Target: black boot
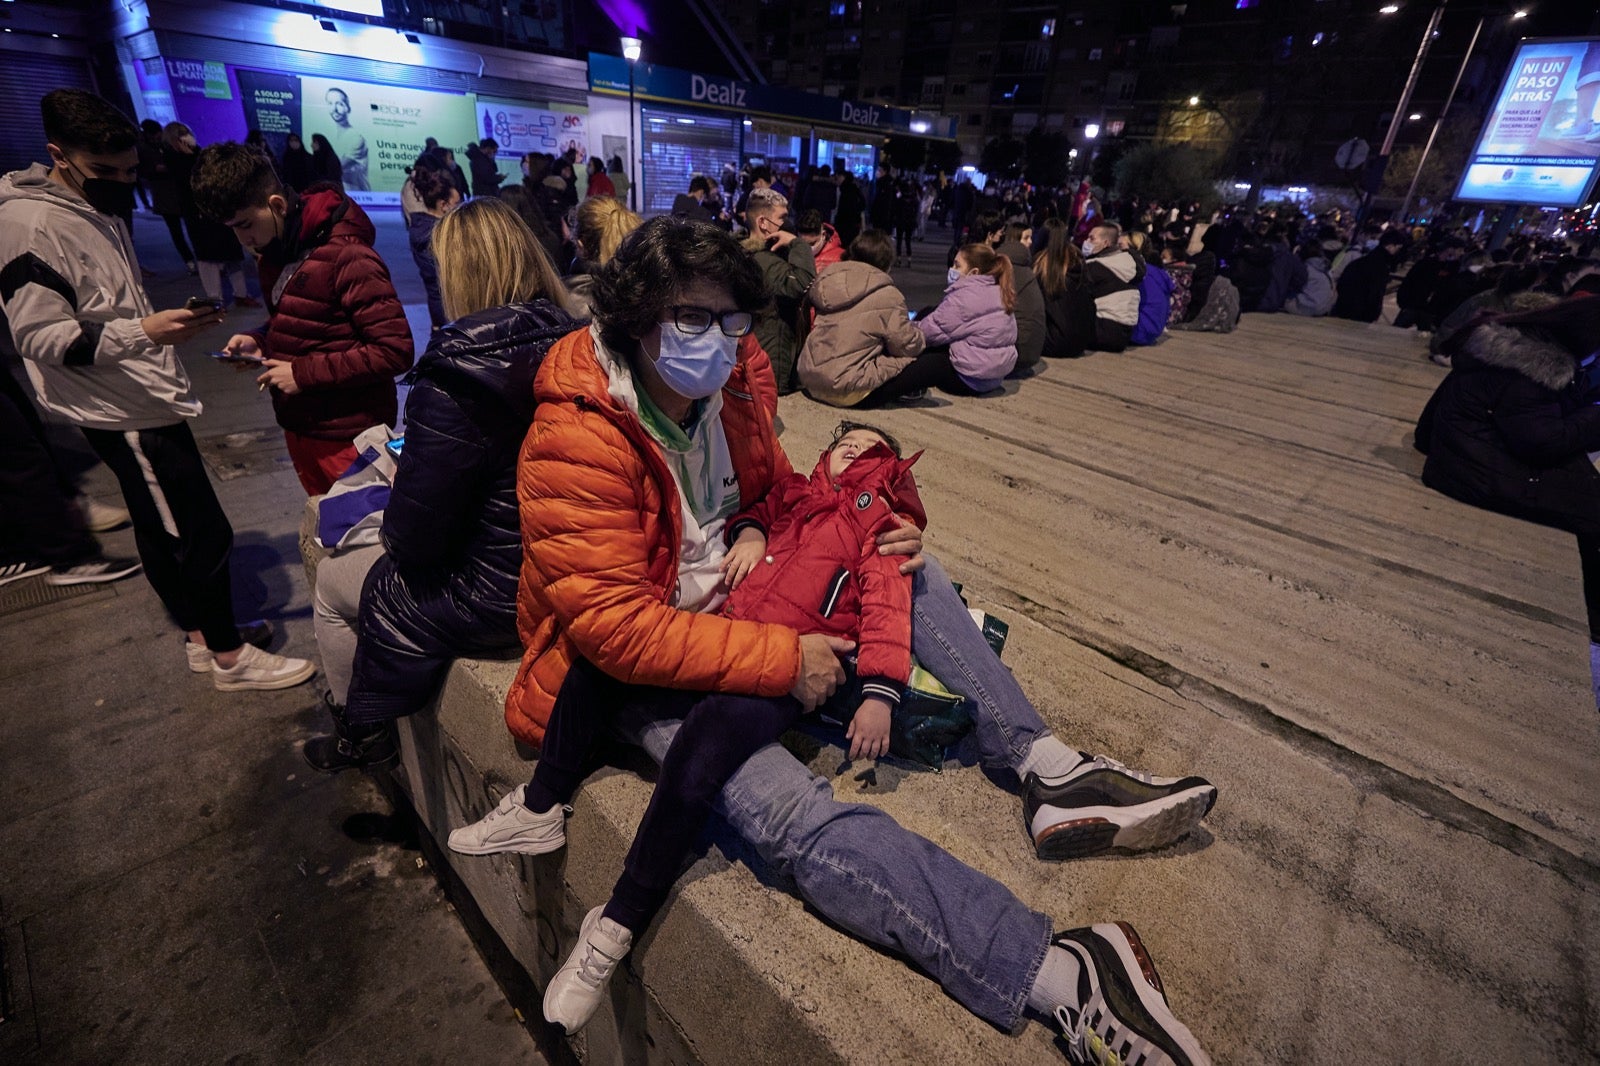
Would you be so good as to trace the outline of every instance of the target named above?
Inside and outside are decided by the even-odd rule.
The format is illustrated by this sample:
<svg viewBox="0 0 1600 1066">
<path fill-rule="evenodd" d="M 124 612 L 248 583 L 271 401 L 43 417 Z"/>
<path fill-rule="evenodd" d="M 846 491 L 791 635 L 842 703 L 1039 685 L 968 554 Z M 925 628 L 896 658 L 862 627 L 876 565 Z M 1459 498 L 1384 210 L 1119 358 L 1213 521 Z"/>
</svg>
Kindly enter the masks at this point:
<svg viewBox="0 0 1600 1066">
<path fill-rule="evenodd" d="M 309 765 L 320 772 L 333 774 L 349 769 L 365 769 L 391 765 L 399 756 L 393 729 L 387 723 L 375 726 L 361 726 L 348 723 L 343 706 L 333 703 L 330 695 L 324 694 L 324 703 L 334 725 L 334 734 L 314 737 L 305 743 L 303 753 Z"/>
</svg>

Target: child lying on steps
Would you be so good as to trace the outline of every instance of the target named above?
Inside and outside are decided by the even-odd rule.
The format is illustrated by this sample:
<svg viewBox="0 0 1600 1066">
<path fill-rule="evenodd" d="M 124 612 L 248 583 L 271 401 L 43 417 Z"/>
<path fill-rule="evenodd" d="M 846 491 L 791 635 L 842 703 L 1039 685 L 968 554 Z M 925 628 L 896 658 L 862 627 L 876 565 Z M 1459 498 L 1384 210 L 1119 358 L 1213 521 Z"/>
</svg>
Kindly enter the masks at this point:
<svg viewBox="0 0 1600 1066">
<path fill-rule="evenodd" d="M 866 695 L 848 731 L 851 757 L 877 757 L 887 752 L 891 710 L 910 671 L 912 581 L 875 551 L 878 533 L 897 524 L 896 513 L 923 518 L 914 483 L 891 438 L 877 429 L 844 423 L 809 479 L 796 475 L 776 485 L 765 499 L 729 521 L 731 545 L 721 567 L 730 596 L 719 610 L 729 617 L 782 624 L 802 633 L 827 633 L 842 653 L 859 641 L 858 667 Z M 723 784 L 749 756 L 791 727 L 803 711 L 796 700 L 682 693 L 678 711 L 685 721 L 662 763 L 662 773 L 610 901 L 585 917 L 579 943 L 546 992 L 545 1016 L 574 1032 L 592 1017 L 612 971 L 662 905 Z M 1158 847 L 1183 836 L 1209 810 L 1216 789 L 1200 778 L 1166 779 L 1134 774 L 1117 764 L 1080 755 L 1046 734 L 1035 741 L 1025 780 L 1026 814 L 1040 857 L 1069 857 L 1117 847 Z M 485 819 L 451 833 L 450 848 L 466 854 L 547 853 L 564 845 L 564 808 L 581 782 L 584 763 L 618 711 L 627 688 L 582 660 L 574 664 L 559 692 L 533 782 L 512 792 Z"/>
</svg>

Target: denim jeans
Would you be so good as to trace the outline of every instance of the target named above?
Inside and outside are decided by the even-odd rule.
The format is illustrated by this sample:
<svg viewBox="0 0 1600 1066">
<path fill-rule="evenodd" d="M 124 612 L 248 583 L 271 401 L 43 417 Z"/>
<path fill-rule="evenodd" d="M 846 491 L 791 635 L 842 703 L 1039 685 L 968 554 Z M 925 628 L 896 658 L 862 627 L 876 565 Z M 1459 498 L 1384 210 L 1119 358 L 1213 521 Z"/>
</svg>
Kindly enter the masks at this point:
<svg viewBox="0 0 1600 1066">
<path fill-rule="evenodd" d="M 912 652 L 919 663 L 953 693 L 964 697 L 973 705 L 974 729 L 973 738 L 980 761 L 989 768 L 1015 768 L 1027 755 L 1034 741 L 1050 731 L 1013 676 L 991 649 L 939 562 L 924 552 L 925 568 L 913 577 L 912 628 Z"/>
<path fill-rule="evenodd" d="M 966 866 L 931 842 L 903 828 L 878 807 L 837 801 L 828 782 L 805 768 L 782 746 L 772 743 L 754 754 L 723 787 L 714 809 L 775 868 L 794 880 L 802 897 L 830 921 L 867 943 L 897 952 L 938 981 L 945 991 L 979 1017 L 1008 1030 L 1019 1021 L 1030 989 L 1049 946 L 1052 927 L 1048 917 L 1028 909 L 1005 885 Z M 951 690 L 972 695 L 979 707 L 975 733 L 982 758 L 991 765 L 1013 765 L 1046 728 L 992 653 L 935 561 L 927 556 L 927 567 L 913 585 L 913 644 L 920 659 L 925 644 L 936 661 L 930 668 Z M 621 733 L 660 763 L 682 723 L 678 720 L 652 720 L 624 714 L 617 719 Z"/>
</svg>

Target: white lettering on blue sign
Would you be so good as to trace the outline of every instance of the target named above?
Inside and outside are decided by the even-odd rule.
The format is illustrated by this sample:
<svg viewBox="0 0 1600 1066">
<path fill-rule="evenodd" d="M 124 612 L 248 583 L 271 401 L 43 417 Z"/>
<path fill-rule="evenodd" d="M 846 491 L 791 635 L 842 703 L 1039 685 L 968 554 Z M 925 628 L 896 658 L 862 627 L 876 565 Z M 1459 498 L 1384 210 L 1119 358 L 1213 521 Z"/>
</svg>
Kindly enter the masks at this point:
<svg viewBox="0 0 1600 1066">
<path fill-rule="evenodd" d="M 878 124 L 881 112 L 876 106 L 857 107 L 848 101 L 842 101 L 842 121 L 849 123 L 874 126 Z"/>
<path fill-rule="evenodd" d="M 729 107 L 745 107 L 745 89 L 734 82 L 720 83 L 708 81 L 703 75 L 693 74 L 691 78 L 691 100 L 702 101 Z"/>
</svg>

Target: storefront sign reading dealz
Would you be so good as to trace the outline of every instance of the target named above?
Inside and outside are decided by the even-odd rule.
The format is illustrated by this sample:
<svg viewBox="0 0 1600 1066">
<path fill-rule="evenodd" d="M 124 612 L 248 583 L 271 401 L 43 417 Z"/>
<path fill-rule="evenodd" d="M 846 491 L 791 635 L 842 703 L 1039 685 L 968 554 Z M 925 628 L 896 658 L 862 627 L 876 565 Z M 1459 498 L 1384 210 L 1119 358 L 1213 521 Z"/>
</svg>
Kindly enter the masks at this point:
<svg viewBox="0 0 1600 1066">
<path fill-rule="evenodd" d="M 746 114 L 876 130 L 886 133 L 909 133 L 953 139 L 956 131 L 955 119 L 934 115 L 922 115 L 898 108 L 859 104 L 846 100 L 783 88 L 708 76 L 659 65 L 640 62 L 634 71 L 634 92 L 639 99 L 685 103 Z M 620 57 L 590 53 L 589 58 L 590 91 L 612 95 L 627 95 L 629 88 L 629 64 Z"/>
</svg>

